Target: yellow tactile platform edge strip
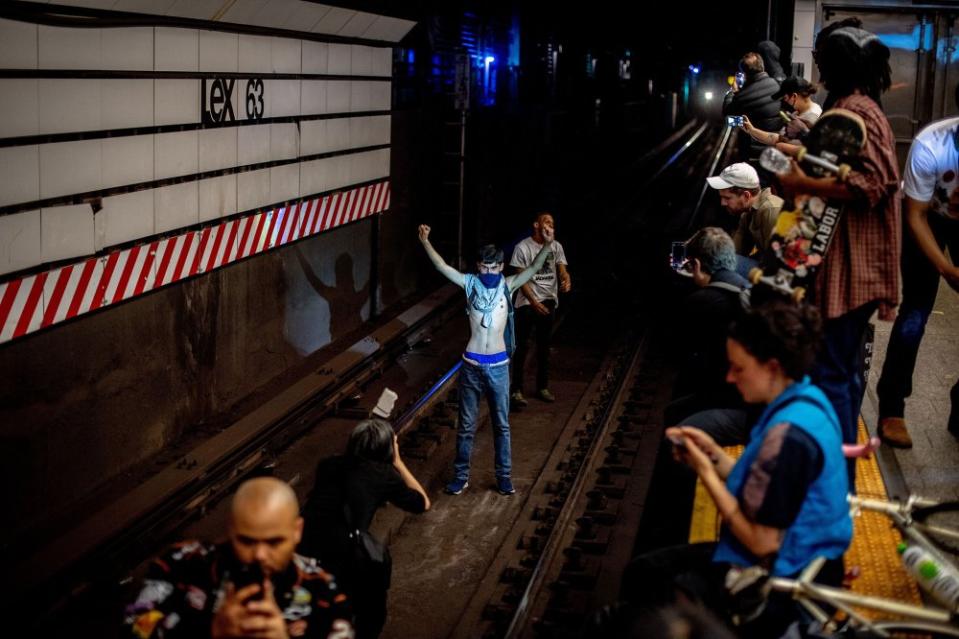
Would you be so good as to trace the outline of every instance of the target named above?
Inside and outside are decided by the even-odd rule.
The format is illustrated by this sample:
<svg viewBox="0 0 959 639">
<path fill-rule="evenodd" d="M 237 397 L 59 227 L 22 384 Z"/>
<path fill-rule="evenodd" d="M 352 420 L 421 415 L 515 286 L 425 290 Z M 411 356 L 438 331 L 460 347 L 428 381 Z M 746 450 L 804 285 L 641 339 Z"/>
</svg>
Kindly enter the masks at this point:
<svg viewBox="0 0 959 639">
<path fill-rule="evenodd" d="M 852 582 L 852 590 L 858 593 L 889 598 L 917 605 L 922 604 L 917 584 L 906 571 L 897 552 L 897 546 L 902 538 L 888 518 L 880 513 L 865 512 L 854 519 L 854 533 L 852 543 L 845 556 L 846 570 L 858 566 L 861 575 Z M 689 543 L 714 541 L 718 538 L 720 519 L 714 504 L 701 482 L 697 481 L 695 497 L 689 535 Z M 886 500 L 887 495 L 875 455 L 874 456 L 867 460 L 861 459 L 856 464 L 856 485 L 860 496 Z M 864 422 L 860 418 L 858 438 L 861 443 L 866 441 L 867 435 Z M 743 446 L 726 448 L 727 453 L 735 457 L 741 455 Z M 878 612 L 863 610 L 864 615 L 871 618 L 882 615 Z"/>
</svg>

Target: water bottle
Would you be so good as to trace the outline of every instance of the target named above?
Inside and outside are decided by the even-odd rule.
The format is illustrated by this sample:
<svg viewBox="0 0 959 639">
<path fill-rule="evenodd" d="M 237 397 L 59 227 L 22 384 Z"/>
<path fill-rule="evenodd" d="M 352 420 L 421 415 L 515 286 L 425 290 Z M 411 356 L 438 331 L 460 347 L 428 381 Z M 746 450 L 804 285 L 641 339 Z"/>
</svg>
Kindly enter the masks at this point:
<svg viewBox="0 0 959 639">
<path fill-rule="evenodd" d="M 899 543 L 898 550 L 904 564 L 923 589 L 939 602 L 945 605 L 952 611 L 959 609 L 959 571 L 952 565 L 944 563 L 920 546 L 909 546 L 904 543 Z"/>
</svg>

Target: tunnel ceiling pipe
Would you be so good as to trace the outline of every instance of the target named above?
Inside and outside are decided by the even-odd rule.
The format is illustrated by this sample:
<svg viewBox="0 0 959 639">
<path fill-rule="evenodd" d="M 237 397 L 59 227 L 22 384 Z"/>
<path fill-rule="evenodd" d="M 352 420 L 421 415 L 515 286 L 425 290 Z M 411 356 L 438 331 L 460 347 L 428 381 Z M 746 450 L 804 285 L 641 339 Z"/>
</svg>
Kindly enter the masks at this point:
<svg viewBox="0 0 959 639">
<path fill-rule="evenodd" d="M 394 46 L 415 26 L 414 22 L 386 16 L 375 16 L 395 23 L 393 38 L 369 38 L 264 26 L 259 24 L 249 24 L 175 16 L 105 10 L 86 7 L 57 5 L 11 0 L 6 2 L 0 2 L 0 18 L 59 27 L 80 28 L 114 28 L 154 26 L 199 29 L 264 36 L 291 37 L 330 43 L 359 44 L 370 46 Z M 315 3 L 301 2 L 300 4 L 309 5 Z"/>
</svg>

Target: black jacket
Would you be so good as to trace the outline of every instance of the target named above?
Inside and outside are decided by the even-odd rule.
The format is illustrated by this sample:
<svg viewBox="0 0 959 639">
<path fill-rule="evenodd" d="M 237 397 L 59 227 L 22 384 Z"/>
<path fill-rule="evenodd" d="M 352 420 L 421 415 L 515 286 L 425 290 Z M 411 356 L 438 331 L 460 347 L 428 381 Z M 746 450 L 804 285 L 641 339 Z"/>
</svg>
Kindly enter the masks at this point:
<svg viewBox="0 0 959 639">
<path fill-rule="evenodd" d="M 723 106 L 723 116 L 744 115 L 748 117 L 755 128 L 770 132 L 777 132 L 782 128 L 783 122 L 778 114 L 781 108 L 779 100 L 773 100 L 772 96 L 779 90 L 779 83 L 763 71 L 749 81 L 737 92 L 730 91 L 725 98 Z M 755 158 L 766 146 L 753 140 L 750 145 L 751 155 Z"/>
</svg>

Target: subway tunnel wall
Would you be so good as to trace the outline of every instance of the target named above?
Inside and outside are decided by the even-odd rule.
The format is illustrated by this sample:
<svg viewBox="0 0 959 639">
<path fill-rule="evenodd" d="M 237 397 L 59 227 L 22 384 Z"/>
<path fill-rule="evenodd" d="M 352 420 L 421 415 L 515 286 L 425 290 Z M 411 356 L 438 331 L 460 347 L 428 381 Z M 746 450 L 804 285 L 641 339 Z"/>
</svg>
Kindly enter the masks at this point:
<svg viewBox="0 0 959 639">
<path fill-rule="evenodd" d="M 6 172 L 0 191 L 0 441 L 4 461 L 0 477 L 14 487 L 0 525 L 0 544 L 55 524 L 50 515 L 69 516 L 112 479 L 145 471 L 143 464 L 177 441 L 215 431 L 254 407 L 269 387 L 302 373 L 330 346 L 370 318 L 374 298 L 380 309 L 417 290 L 417 270 L 389 273 L 373 296 L 373 241 L 390 242 L 389 234 L 375 232 L 378 214 L 393 210 L 389 197 L 392 47 L 414 24 L 406 20 L 306 2 L 283 2 L 298 9 L 295 18 L 266 6 L 264 15 L 246 15 L 243 7 L 233 7 L 216 20 L 280 30 L 263 36 L 232 32 L 196 7 L 180 7 L 191 21 L 175 27 L 68 28 L 0 18 L 0 84 L 10 98 L 0 110 L 0 165 Z M 70 304 L 60 284 L 74 286 L 84 265 L 96 264 L 88 293 Z M 162 279 L 158 245 L 183 251 L 168 267 L 180 275 Z M 211 120 L 211 103 L 221 105 L 227 91 L 235 119 Z M 262 90 L 263 107 L 245 108 L 243 86 Z M 100 276 L 118 254 L 130 265 Z M 251 238 L 243 255 L 244 228 Z M 40 300 L 24 300 L 32 290 Z"/>
</svg>

